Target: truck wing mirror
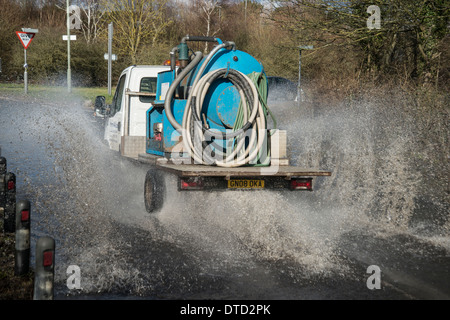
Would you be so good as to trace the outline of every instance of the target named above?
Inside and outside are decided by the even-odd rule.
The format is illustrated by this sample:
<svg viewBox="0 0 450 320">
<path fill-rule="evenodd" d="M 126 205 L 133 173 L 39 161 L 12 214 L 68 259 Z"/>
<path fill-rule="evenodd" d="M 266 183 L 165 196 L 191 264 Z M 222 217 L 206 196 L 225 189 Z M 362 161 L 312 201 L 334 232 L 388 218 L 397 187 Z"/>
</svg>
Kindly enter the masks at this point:
<svg viewBox="0 0 450 320">
<path fill-rule="evenodd" d="M 106 113 L 106 109 L 107 109 L 105 96 L 97 96 L 95 100 L 94 109 L 94 115 L 101 118 L 105 117 Z"/>
</svg>

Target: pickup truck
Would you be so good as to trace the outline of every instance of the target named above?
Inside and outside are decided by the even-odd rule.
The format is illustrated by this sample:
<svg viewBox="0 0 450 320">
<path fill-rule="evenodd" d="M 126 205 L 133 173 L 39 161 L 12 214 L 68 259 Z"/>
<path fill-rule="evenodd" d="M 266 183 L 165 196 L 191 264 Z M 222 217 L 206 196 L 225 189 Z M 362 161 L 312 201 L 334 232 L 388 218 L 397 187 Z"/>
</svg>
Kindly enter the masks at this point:
<svg viewBox="0 0 450 320">
<path fill-rule="evenodd" d="M 156 96 L 157 74 L 162 71 L 170 70 L 169 66 L 138 65 L 128 67 L 122 71 L 112 100 L 112 104 L 108 106 L 105 105 L 105 97 L 97 97 L 95 105 L 95 115 L 105 118 L 105 125 L 104 138 L 111 149 L 119 152 L 124 156 L 137 159 L 138 155 L 145 152 L 146 145 L 146 112 L 151 106 Z"/>
<path fill-rule="evenodd" d="M 144 187 L 144 201 L 146 209 L 149 213 L 160 211 L 167 193 L 172 191 L 166 190 L 166 177 L 171 176 L 177 178 L 178 191 L 260 190 L 265 189 L 303 190 L 312 191 L 314 178 L 321 176 L 330 176 L 331 172 L 290 166 L 287 154 L 287 131 L 267 127 L 266 119 L 270 113 L 266 106 L 268 81 L 261 63 L 246 53 L 236 49 L 234 42 L 222 42 L 219 38 L 187 36 L 170 53 L 170 67 L 141 67 L 142 72 L 139 77 L 132 71 L 141 71 L 136 67 L 130 67 L 121 74 L 111 106 L 105 106 L 100 97 L 99 114 L 108 118 L 104 136 L 111 148 L 148 166 Z M 192 54 L 187 45 L 187 41 L 204 41 L 219 43 L 205 58 L 200 50 Z"/>
</svg>

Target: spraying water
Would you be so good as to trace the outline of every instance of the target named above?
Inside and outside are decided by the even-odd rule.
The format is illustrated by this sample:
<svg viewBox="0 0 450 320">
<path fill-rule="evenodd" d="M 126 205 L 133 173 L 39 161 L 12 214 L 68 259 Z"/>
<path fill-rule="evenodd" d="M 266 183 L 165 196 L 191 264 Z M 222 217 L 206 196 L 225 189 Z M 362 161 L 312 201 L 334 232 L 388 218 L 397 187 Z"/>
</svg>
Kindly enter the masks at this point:
<svg viewBox="0 0 450 320">
<path fill-rule="evenodd" d="M 57 238 L 57 279 L 61 296 L 67 294 L 65 268 L 72 264 L 80 266 L 82 273 L 82 293 L 90 294 L 113 292 L 131 296 L 223 298 L 250 297 L 299 297 L 299 289 L 295 285 L 311 278 L 341 276 L 358 278 L 348 258 L 381 264 L 385 260 L 376 250 L 366 251 L 393 236 L 406 235 L 430 241 L 440 249 L 435 252 L 448 257 L 449 245 L 448 199 L 440 175 L 431 190 L 422 187 L 428 168 L 417 169 L 417 158 L 425 153 L 419 150 L 417 126 L 414 118 L 400 108 L 369 99 L 316 110 L 314 118 L 301 117 L 297 105 L 288 103 L 272 105 L 281 128 L 287 130 L 291 165 L 333 171 L 332 177 L 317 178 L 314 192 L 295 192 L 250 191 L 177 193 L 175 178 L 167 176 L 167 201 L 161 212 L 151 217 L 144 211 L 143 190 L 146 167 L 112 153 L 102 143 L 102 137 L 89 109 L 81 107 L 79 102 L 59 104 L 39 101 L 31 105 L 4 99 L 1 104 L 0 137 L 3 152 L 21 180 L 17 188 L 33 202 L 34 239 L 45 233 Z M 411 240 L 396 243 L 396 250 L 411 249 Z M 445 171 L 445 164 L 435 168 L 436 172 Z M 424 253 L 428 247 L 424 245 L 419 248 Z"/>
</svg>

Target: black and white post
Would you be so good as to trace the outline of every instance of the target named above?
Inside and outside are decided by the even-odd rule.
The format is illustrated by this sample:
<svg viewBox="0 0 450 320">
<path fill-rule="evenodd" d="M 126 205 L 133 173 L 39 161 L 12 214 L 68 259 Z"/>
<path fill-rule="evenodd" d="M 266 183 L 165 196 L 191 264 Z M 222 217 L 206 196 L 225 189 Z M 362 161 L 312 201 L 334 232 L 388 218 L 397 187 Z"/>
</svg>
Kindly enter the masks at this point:
<svg viewBox="0 0 450 320">
<path fill-rule="evenodd" d="M 33 300 L 53 300 L 54 292 L 54 282 L 55 248 L 55 242 L 53 238 L 46 236 L 38 239 L 36 246 L 36 264 L 35 268 L 34 291 Z"/>
<path fill-rule="evenodd" d="M 22 200 L 17 202 L 16 207 L 16 222 L 15 245 L 15 275 L 19 276 L 27 274 L 29 272 L 30 252 L 30 220 L 31 214 L 30 202 L 27 200 Z"/>
</svg>

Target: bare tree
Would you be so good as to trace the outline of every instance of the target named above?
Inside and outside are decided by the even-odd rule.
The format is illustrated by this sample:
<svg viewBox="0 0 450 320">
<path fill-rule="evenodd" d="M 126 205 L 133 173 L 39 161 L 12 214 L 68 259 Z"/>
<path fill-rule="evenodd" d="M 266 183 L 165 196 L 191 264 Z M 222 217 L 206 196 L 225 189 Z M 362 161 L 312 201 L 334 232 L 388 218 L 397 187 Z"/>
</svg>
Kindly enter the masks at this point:
<svg viewBox="0 0 450 320">
<path fill-rule="evenodd" d="M 79 0 L 75 2 L 68 8 L 66 6 L 66 2 L 60 0 L 55 6 L 60 9 L 65 11 L 69 9 L 69 14 L 72 19 L 76 19 L 76 23 L 77 27 L 83 35 L 87 44 L 95 43 L 98 39 L 100 34 L 104 29 L 103 16 L 105 15 L 105 11 L 101 3 L 101 0 Z"/>
<path fill-rule="evenodd" d="M 213 36 L 219 32 L 220 30 L 220 26 L 216 26 L 215 30 L 211 31 L 213 14 L 220 9 L 220 4 L 219 0 L 199 0 L 199 4 L 204 14 L 204 16 L 203 17 L 206 23 L 206 29 L 205 36 L 210 37 L 208 36 Z"/>
<path fill-rule="evenodd" d="M 315 43 L 317 48 L 336 46 L 351 48 L 354 52 L 359 51 L 364 57 L 363 63 L 369 71 L 391 72 L 393 67 L 398 66 L 400 71 L 406 68 L 412 77 L 434 73 L 438 74 L 440 53 L 438 49 L 448 31 L 449 12 L 450 8 L 445 0 L 419 0 L 415 1 L 403 0 L 348 0 L 344 1 L 336 0 L 270 0 L 274 5 L 273 18 L 279 27 L 289 32 L 293 40 L 299 42 L 308 42 Z M 367 9 L 372 6 L 380 8 L 381 27 L 377 28 L 368 28 L 369 13 Z"/>
<path fill-rule="evenodd" d="M 181 16 L 186 28 L 186 32 L 193 32 L 208 37 L 217 35 L 221 31 L 220 20 L 221 0 L 195 0 L 187 3 L 180 2 L 176 3 L 179 7 Z M 207 52 L 208 48 L 208 43 L 205 43 L 204 51 Z"/>
<path fill-rule="evenodd" d="M 106 19 L 114 23 L 114 34 L 115 42 L 119 54 L 130 56 L 132 64 L 136 64 L 137 60 L 137 53 L 143 42 L 148 41 L 153 45 L 172 21 L 166 17 L 165 10 L 168 0 L 113 0 L 102 2 L 106 10 Z"/>
<path fill-rule="evenodd" d="M 213 20 L 212 21 L 213 16 L 216 12 L 221 10 L 221 8 L 219 0 L 202 0 L 201 3 L 201 7 L 204 13 L 204 19 L 206 22 L 206 27 L 207 27 L 205 36 L 215 36 L 221 30 L 220 23 L 220 15 L 219 18 L 219 23 L 215 24 L 215 28 L 213 32 L 211 29 Z M 208 44 L 206 42 L 204 52 L 206 53 L 208 48 Z"/>
<path fill-rule="evenodd" d="M 81 10 L 84 14 L 84 17 L 79 17 L 81 22 L 81 29 L 83 33 L 85 39 L 88 44 L 95 42 L 98 38 L 100 33 L 103 29 L 102 19 L 105 13 L 98 0 L 82 0 L 81 3 Z"/>
</svg>

